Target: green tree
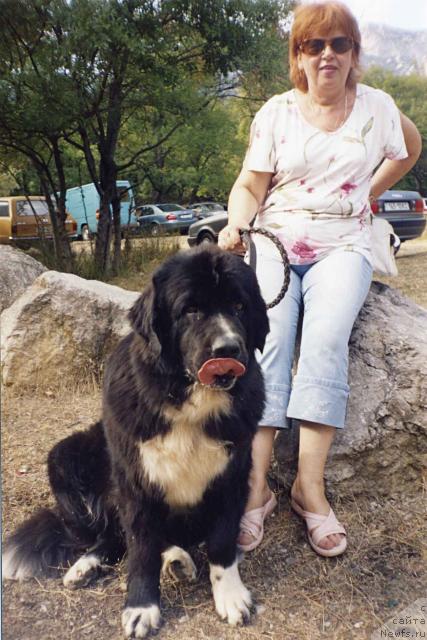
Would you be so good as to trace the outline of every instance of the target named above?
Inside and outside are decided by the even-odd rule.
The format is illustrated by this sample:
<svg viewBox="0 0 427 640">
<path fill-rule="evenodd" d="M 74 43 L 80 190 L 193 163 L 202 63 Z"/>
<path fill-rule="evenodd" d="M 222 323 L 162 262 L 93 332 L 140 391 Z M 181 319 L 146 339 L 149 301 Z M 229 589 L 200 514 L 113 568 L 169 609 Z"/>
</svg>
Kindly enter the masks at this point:
<svg viewBox="0 0 427 640">
<path fill-rule="evenodd" d="M 63 131 L 69 115 L 65 110 L 56 108 L 63 94 L 63 77 L 52 72 L 57 64 L 48 38 L 42 39 L 41 34 L 45 24 L 45 17 L 40 5 L 3 0 L 0 9 L 0 24 L 2 36 L 0 42 L 0 146 L 3 162 L 9 167 L 21 166 L 22 178 L 28 174 L 26 161 L 30 160 L 39 184 L 39 188 L 46 197 L 54 233 L 55 248 L 59 266 L 64 269 L 70 268 L 72 254 L 65 228 L 65 180 L 60 145 Z"/>
<path fill-rule="evenodd" d="M 364 81 L 371 86 L 382 89 L 392 96 L 400 110 L 414 122 L 422 136 L 423 146 L 421 155 L 417 162 L 408 174 L 398 183 L 397 187 L 403 189 L 417 189 L 423 196 L 427 196 L 427 103 L 426 99 L 427 91 L 427 78 L 415 75 L 399 76 L 378 67 L 373 67 L 365 74 Z"/>
<path fill-rule="evenodd" d="M 234 72 L 245 73 L 262 50 L 261 43 L 276 29 L 288 10 L 288 3 L 282 0 L 35 0 L 3 0 L 0 13 L 4 35 L 0 48 L 4 63 L 1 98 L 0 136 L 3 146 L 14 149 L 19 141 L 19 152 L 28 154 L 39 175 L 44 188 L 59 193 L 61 211 L 64 215 L 63 200 L 66 177 L 63 159 L 65 141 L 84 156 L 87 170 L 100 195 L 100 216 L 95 254 L 98 266 L 104 272 L 109 266 L 110 234 L 115 231 L 113 267 L 117 269 L 120 259 L 120 202 L 115 182 L 120 175 L 125 177 L 145 154 L 162 145 L 180 128 L 188 124 L 193 116 L 209 106 L 223 91 L 224 79 Z M 119 141 L 127 123 L 137 113 L 141 123 L 139 143 L 127 157 L 118 158 Z M 40 113 L 43 126 L 37 121 L 36 112 Z"/>
<path fill-rule="evenodd" d="M 142 157 L 137 164 L 134 175 L 139 201 L 171 201 L 192 202 L 198 199 L 226 199 L 242 158 L 244 146 L 236 137 L 239 124 L 231 99 L 220 100 L 195 114 L 188 123 L 179 128 L 171 138 Z M 124 139 L 125 143 L 132 145 L 132 137 L 136 137 L 138 145 L 138 127 L 135 122 L 133 134 Z"/>
<path fill-rule="evenodd" d="M 212 86 L 212 79 L 208 76 L 186 79 L 190 84 L 184 86 L 184 95 L 197 95 L 197 86 L 202 87 L 202 96 L 211 96 L 211 102 L 200 109 L 193 109 L 193 115 L 163 143 L 143 155 L 137 162 L 132 175 L 140 201 L 173 200 L 191 202 L 197 199 L 212 199 L 227 200 L 230 189 L 239 171 L 247 143 L 250 123 L 255 112 L 273 93 L 281 93 L 289 88 L 287 36 L 279 24 L 274 24 L 252 51 L 251 60 L 246 64 L 244 72 L 230 73 L 222 77 L 220 85 Z M 140 145 L 141 129 L 150 141 L 162 131 L 167 131 L 176 115 L 165 110 L 152 119 L 150 132 L 148 128 L 150 119 L 138 113 L 128 121 L 126 135 L 121 138 L 121 154 Z"/>
</svg>

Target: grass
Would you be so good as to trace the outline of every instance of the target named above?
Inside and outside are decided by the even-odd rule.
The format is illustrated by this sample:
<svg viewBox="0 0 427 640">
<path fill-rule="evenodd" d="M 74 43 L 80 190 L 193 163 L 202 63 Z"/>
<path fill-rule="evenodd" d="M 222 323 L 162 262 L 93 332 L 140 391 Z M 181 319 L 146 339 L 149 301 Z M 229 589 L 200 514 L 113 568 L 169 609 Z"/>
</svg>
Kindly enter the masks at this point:
<svg viewBox="0 0 427 640">
<path fill-rule="evenodd" d="M 149 277 L 158 264 L 171 255 L 180 250 L 180 236 L 168 236 L 166 237 L 151 237 L 134 239 L 124 242 L 124 247 L 122 253 L 122 261 L 120 272 L 115 276 L 109 278 L 108 282 L 126 289 L 135 290 L 141 290 L 147 282 Z"/>
<path fill-rule="evenodd" d="M 95 262 L 94 255 L 95 248 L 93 243 L 76 242 L 71 245 L 74 256 L 74 263 L 71 272 L 83 278 L 91 280 L 101 280 L 130 290 L 141 290 L 146 283 L 150 274 L 157 265 L 169 256 L 177 252 L 180 248 L 180 236 L 168 236 L 166 237 L 141 237 L 124 240 L 122 244 L 121 264 L 117 274 L 101 273 Z M 39 242 L 28 249 L 28 254 L 38 260 L 50 270 L 59 270 L 52 243 L 46 242 Z"/>
</svg>

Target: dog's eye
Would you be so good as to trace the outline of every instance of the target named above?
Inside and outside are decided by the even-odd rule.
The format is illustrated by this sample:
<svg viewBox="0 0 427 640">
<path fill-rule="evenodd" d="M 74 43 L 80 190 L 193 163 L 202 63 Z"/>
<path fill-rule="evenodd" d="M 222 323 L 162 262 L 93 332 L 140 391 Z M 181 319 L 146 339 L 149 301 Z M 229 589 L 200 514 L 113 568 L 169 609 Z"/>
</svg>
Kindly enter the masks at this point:
<svg viewBox="0 0 427 640">
<path fill-rule="evenodd" d="M 185 314 L 190 315 L 194 315 L 199 313 L 200 312 L 198 308 L 195 306 L 189 306 L 185 308 Z"/>
</svg>

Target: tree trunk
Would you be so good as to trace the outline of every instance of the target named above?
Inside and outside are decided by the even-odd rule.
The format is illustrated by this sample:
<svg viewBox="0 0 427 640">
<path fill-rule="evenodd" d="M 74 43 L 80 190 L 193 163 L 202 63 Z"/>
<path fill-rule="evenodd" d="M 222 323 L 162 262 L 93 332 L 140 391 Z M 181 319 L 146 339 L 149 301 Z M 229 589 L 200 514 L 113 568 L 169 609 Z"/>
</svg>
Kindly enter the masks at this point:
<svg viewBox="0 0 427 640">
<path fill-rule="evenodd" d="M 117 191 L 116 182 L 115 185 L 115 194 L 112 201 L 113 223 L 114 237 L 113 262 L 112 266 L 113 272 L 116 276 L 118 274 L 121 262 L 121 203 L 119 195 Z"/>
<path fill-rule="evenodd" d="M 69 238 L 66 233 L 65 224 L 66 213 L 65 210 L 65 195 L 62 204 L 62 212 L 58 210 L 51 196 L 51 192 L 47 178 L 41 170 L 40 166 L 35 165 L 40 178 L 43 193 L 45 197 L 49 212 L 53 235 L 54 247 L 58 270 L 68 272 L 72 271 L 73 261 L 73 256 Z"/>
<path fill-rule="evenodd" d="M 114 211 L 113 207 L 114 201 L 118 199 L 117 192 L 117 169 L 113 161 L 108 162 L 101 158 L 100 167 L 100 182 L 99 186 L 100 194 L 100 213 L 97 230 L 97 235 L 95 249 L 95 261 L 97 268 L 102 275 L 108 274 L 112 267 L 111 260 L 111 236 L 115 222 L 113 222 Z M 120 243 L 117 251 L 116 244 L 115 245 L 114 263 L 113 269 L 117 263 L 116 251 L 119 253 L 118 261 L 120 261 Z M 120 230 L 120 210 L 119 208 L 118 218 L 119 232 Z"/>
<path fill-rule="evenodd" d="M 66 220 L 67 216 L 66 207 L 66 182 L 62 157 L 59 145 L 59 140 L 56 138 L 51 140 L 55 163 L 59 184 L 59 191 L 55 193 L 56 206 L 54 214 L 58 222 L 57 226 L 58 234 L 57 245 L 64 263 L 65 271 L 69 272 L 73 269 L 74 257 L 71 248 L 70 239 L 66 232 Z M 51 198 L 48 198 L 48 207 L 50 202 L 53 205 Z"/>
<path fill-rule="evenodd" d="M 100 275 L 104 275 L 108 273 L 110 266 L 110 250 L 111 228 L 111 217 L 110 208 L 111 196 L 108 190 L 102 192 L 100 199 L 99 219 L 98 222 L 95 249 L 95 260 L 96 266 Z"/>
<path fill-rule="evenodd" d="M 124 59 L 122 68 L 115 70 L 117 74 L 109 86 L 108 109 L 106 128 L 102 127 L 98 148 L 100 157 L 100 180 L 101 198 L 100 215 L 95 253 L 96 264 L 103 274 L 107 273 L 111 267 L 110 250 L 111 233 L 114 226 L 115 234 L 113 264 L 113 271 L 117 272 L 120 262 L 121 253 L 120 220 L 120 202 L 118 198 L 117 187 L 118 170 L 114 159 L 121 122 L 121 100 L 122 80 L 126 63 Z"/>
</svg>

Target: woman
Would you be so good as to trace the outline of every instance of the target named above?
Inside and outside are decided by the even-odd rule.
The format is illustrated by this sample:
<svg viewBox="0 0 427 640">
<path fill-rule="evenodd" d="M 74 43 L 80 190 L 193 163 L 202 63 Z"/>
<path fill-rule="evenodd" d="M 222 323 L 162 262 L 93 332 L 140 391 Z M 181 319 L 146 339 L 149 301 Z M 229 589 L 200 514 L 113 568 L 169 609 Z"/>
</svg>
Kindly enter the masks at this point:
<svg viewBox="0 0 427 640">
<path fill-rule="evenodd" d="M 265 377 L 267 400 L 263 419 L 253 445 L 253 467 L 250 480 L 250 493 L 238 541 L 243 550 L 252 550 L 262 541 L 264 520 L 273 510 L 277 501 L 266 483 L 276 429 L 286 427 L 290 418 L 300 422 L 300 443 L 297 475 L 291 490 L 291 506 L 306 521 L 310 545 L 321 556 L 334 556 L 343 553 L 347 545 L 345 529 L 337 520 L 325 496 L 324 467 L 336 429 L 343 428 L 349 389 L 347 382 L 349 337 L 355 320 L 369 290 L 372 274 L 370 243 L 371 231 L 370 199 L 376 198 L 408 172 L 418 158 L 421 148 L 420 137 L 414 124 L 398 111 L 392 98 L 383 92 L 357 83 L 361 40 L 358 25 L 346 6 L 338 2 L 303 4 L 296 11 L 290 39 L 290 75 L 295 88 L 268 101 L 256 115 L 251 130 L 250 142 L 242 170 L 230 194 L 228 224 L 219 234 L 219 245 L 224 249 L 243 252 L 239 234 L 257 214 L 255 225 L 273 231 L 285 246 L 291 263 L 290 286 L 283 301 L 269 312 L 271 331 L 260 361 Z M 256 235 L 257 255 L 257 274 L 265 299 L 272 300 L 281 286 L 283 269 L 270 243 Z M 291 373 L 300 307 L 304 312 L 297 374 L 291 381 Z"/>
</svg>

